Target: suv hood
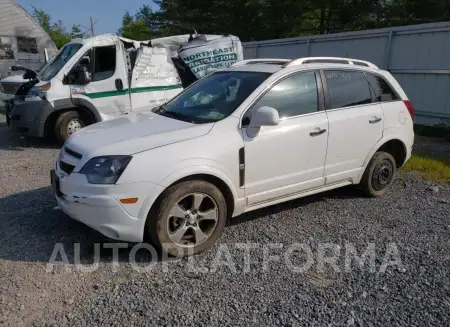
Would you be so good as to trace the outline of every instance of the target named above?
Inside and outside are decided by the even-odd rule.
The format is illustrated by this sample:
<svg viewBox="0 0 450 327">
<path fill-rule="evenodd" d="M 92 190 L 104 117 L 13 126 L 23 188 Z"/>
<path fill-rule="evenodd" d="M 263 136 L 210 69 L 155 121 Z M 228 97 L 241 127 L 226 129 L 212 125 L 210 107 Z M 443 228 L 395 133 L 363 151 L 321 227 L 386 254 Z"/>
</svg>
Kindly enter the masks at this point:
<svg viewBox="0 0 450 327">
<path fill-rule="evenodd" d="M 65 146 L 90 158 L 103 155 L 129 155 L 162 146 L 198 137 L 207 134 L 215 123 L 201 124 L 194 124 L 173 119 L 149 112 L 150 113 L 139 113 L 131 114 L 107 121 L 94 124 L 84 128 L 70 137 Z"/>
</svg>

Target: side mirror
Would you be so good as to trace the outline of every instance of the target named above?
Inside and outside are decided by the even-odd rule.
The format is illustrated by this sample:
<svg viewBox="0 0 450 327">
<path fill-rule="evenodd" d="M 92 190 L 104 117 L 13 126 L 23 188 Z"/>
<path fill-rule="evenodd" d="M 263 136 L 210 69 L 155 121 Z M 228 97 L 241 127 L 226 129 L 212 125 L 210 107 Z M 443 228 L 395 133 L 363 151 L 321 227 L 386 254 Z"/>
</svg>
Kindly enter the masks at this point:
<svg viewBox="0 0 450 327">
<path fill-rule="evenodd" d="M 64 84 L 73 84 L 86 85 L 90 83 L 91 82 L 91 78 L 89 73 L 87 70 L 77 66 L 68 73 L 65 77 L 63 81 Z"/>
<path fill-rule="evenodd" d="M 257 135 L 259 131 L 262 126 L 274 126 L 279 124 L 279 115 L 278 111 L 274 108 L 266 106 L 264 106 L 257 109 L 252 115 L 249 126 L 248 125 L 247 132 L 248 136 L 253 137 Z"/>
<path fill-rule="evenodd" d="M 85 56 L 83 57 L 82 57 L 78 64 L 78 66 L 86 66 L 86 67 L 90 65 L 90 58 L 89 56 Z"/>
</svg>

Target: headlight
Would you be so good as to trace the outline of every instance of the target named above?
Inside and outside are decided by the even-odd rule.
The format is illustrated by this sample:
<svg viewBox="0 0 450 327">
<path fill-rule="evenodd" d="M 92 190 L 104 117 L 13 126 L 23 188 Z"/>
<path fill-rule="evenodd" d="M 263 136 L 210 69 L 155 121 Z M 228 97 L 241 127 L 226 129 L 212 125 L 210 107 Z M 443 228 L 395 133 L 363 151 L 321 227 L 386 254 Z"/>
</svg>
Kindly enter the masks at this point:
<svg viewBox="0 0 450 327">
<path fill-rule="evenodd" d="M 32 87 L 28 92 L 26 95 L 26 98 L 39 97 L 41 97 L 41 93 L 39 89 L 34 87 Z"/>
<path fill-rule="evenodd" d="M 33 86 L 28 92 L 26 96 L 27 98 L 34 97 L 39 97 L 43 99 L 46 97 L 47 93 L 47 91 L 49 91 L 51 87 L 51 83 L 50 82 L 46 82 L 48 83 L 38 86 Z"/>
<path fill-rule="evenodd" d="M 81 174 L 85 174 L 87 178 L 89 183 L 94 184 L 115 184 L 127 166 L 130 161 L 132 157 L 130 156 L 102 156 L 90 159 L 83 167 L 80 172 Z"/>
</svg>

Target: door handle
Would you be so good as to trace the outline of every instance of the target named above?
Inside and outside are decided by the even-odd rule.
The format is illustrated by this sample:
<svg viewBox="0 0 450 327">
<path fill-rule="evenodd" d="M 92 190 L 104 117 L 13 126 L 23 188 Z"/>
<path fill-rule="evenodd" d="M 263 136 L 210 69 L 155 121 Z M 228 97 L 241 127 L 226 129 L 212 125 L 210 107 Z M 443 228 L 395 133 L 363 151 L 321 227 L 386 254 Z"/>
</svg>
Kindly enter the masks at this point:
<svg viewBox="0 0 450 327">
<path fill-rule="evenodd" d="M 117 90 L 121 91 L 123 88 L 123 83 L 121 79 L 119 78 L 115 80 L 115 85 Z"/>
<path fill-rule="evenodd" d="M 326 132 L 326 129 L 318 129 L 314 132 L 310 132 L 310 134 L 309 132 L 310 136 L 314 137 L 322 134 Z"/>
<path fill-rule="evenodd" d="M 378 117 L 374 117 L 372 118 L 374 119 L 370 120 L 369 121 L 370 124 L 374 124 L 379 122 L 383 119 Z"/>
</svg>

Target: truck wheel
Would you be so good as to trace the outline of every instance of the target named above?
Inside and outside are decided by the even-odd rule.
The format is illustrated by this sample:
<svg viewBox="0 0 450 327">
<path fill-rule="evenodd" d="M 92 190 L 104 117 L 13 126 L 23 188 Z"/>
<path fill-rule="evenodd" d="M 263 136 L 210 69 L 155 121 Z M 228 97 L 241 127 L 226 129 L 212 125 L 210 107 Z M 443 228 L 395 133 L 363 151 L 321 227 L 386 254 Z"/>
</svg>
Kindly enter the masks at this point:
<svg viewBox="0 0 450 327">
<path fill-rule="evenodd" d="M 68 111 L 61 114 L 57 119 L 55 125 L 55 134 L 57 142 L 62 145 L 70 136 L 78 131 L 87 125 L 78 111 Z"/>
<path fill-rule="evenodd" d="M 180 183 L 168 188 L 163 194 L 155 209 L 149 215 L 146 226 L 148 234 L 155 245 L 169 254 L 178 257 L 197 254 L 209 248 L 215 243 L 222 233 L 227 217 L 227 207 L 225 199 L 223 195 L 217 187 L 210 183 L 199 180 L 193 180 Z"/>
<path fill-rule="evenodd" d="M 376 152 L 370 161 L 362 177 L 360 185 L 366 193 L 370 196 L 375 197 L 379 197 L 385 194 L 389 187 L 392 183 L 396 170 L 396 163 L 394 158 L 390 153 L 379 151 L 381 152 Z"/>
</svg>

